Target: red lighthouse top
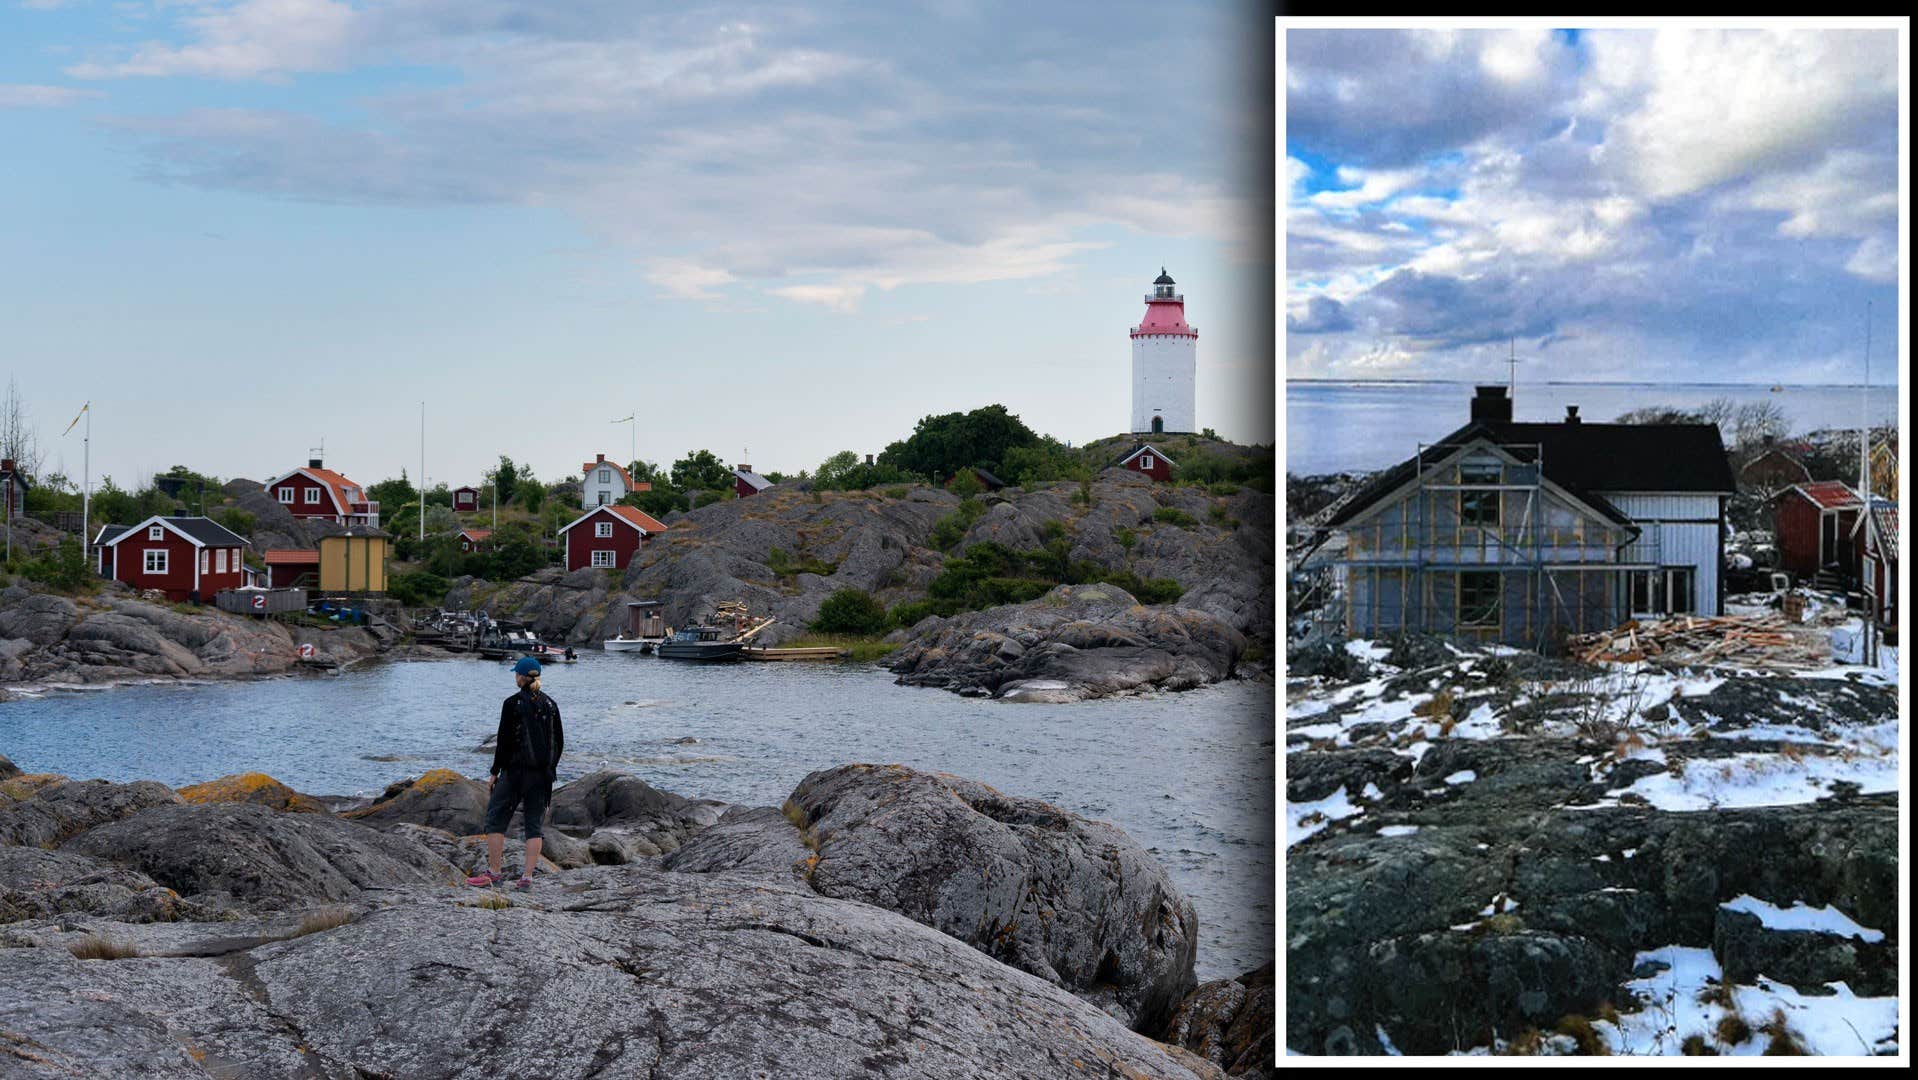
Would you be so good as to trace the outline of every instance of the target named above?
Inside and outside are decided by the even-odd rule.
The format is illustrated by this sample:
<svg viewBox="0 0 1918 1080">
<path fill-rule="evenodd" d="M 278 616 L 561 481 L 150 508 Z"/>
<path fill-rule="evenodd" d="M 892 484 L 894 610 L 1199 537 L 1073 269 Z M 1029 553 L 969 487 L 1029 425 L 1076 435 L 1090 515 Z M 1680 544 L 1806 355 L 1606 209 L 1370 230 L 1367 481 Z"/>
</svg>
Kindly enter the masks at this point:
<svg viewBox="0 0 1918 1080">
<path fill-rule="evenodd" d="M 1130 336 L 1134 338 L 1144 335 L 1170 335 L 1197 338 L 1197 330 L 1184 321 L 1183 296 L 1174 291 L 1175 282 L 1162 266 L 1161 274 L 1155 279 L 1153 292 L 1144 298 L 1147 305 L 1146 315 L 1141 324 L 1131 329 Z"/>
</svg>

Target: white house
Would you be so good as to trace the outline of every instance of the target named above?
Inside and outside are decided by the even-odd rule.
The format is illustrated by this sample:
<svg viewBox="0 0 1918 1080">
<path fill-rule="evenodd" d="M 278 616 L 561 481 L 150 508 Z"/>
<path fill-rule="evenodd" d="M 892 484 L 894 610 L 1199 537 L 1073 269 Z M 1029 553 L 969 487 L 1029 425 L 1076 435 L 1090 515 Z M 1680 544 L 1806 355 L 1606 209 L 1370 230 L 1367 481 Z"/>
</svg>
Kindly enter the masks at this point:
<svg viewBox="0 0 1918 1080">
<path fill-rule="evenodd" d="M 635 484 L 626 469 L 615 462 L 610 461 L 600 452 L 595 461 L 583 463 L 582 508 L 589 510 L 597 506 L 615 504 L 629 493 L 650 490 L 650 483 Z"/>
</svg>

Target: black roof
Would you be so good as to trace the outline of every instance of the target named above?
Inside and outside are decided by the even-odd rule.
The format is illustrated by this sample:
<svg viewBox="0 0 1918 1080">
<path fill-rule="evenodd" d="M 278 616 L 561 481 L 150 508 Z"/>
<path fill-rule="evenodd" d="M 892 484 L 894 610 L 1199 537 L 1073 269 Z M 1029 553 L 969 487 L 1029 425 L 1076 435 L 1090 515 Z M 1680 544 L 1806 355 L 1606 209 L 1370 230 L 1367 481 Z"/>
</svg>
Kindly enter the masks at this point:
<svg viewBox="0 0 1918 1080">
<path fill-rule="evenodd" d="M 1482 436 L 1524 461 L 1542 452 L 1544 476 L 1620 523 L 1631 522 L 1597 492 L 1660 492 L 1729 493 L 1737 490 L 1718 429 L 1714 424 L 1627 425 L 1623 424 L 1487 422 L 1474 421 L 1444 437 L 1422 456 L 1431 461 Z M 1414 457 L 1384 471 L 1361 489 L 1327 520 L 1328 527 L 1342 524 L 1413 478 L 1421 458 Z"/>
<path fill-rule="evenodd" d="M 250 546 L 248 541 L 210 519 L 203 517 L 178 517 L 166 516 L 162 521 L 205 546 Z M 100 535 L 100 543 L 107 546 L 125 538 L 126 533 L 140 526 L 106 526 Z"/>
<path fill-rule="evenodd" d="M 1177 283 L 1168 274 L 1162 265 L 1161 274 L 1154 280 L 1153 284 L 1158 285 L 1169 285 Z"/>
</svg>

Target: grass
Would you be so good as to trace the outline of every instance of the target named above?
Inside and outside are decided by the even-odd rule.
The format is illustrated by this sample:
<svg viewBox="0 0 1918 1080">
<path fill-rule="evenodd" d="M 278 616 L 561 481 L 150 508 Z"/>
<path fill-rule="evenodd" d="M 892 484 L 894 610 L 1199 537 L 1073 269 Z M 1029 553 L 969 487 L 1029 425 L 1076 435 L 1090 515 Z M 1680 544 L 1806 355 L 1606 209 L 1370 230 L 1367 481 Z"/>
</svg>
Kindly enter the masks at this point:
<svg viewBox="0 0 1918 1080">
<path fill-rule="evenodd" d="M 356 920 L 355 912 L 344 908 L 327 908 L 316 911 L 305 916 L 297 929 L 289 935 L 288 939 L 326 931 L 350 924 Z"/>
<path fill-rule="evenodd" d="M 511 902 L 504 896 L 496 892 L 489 891 L 472 902 L 461 901 L 461 906 L 475 907 L 488 910 L 505 910 L 512 906 Z"/>
<path fill-rule="evenodd" d="M 1770 1037 L 1770 1042 L 1762 1056 L 1805 1056 L 1807 1052 L 1799 1041 L 1797 1035 L 1789 1027 L 1782 1009 L 1774 1010 L 1771 1018 L 1759 1029 Z"/>
<path fill-rule="evenodd" d="M 79 960 L 115 960 L 139 957 L 140 953 L 136 947 L 119 943 L 98 934 L 91 934 L 70 944 L 68 949 Z"/>
<path fill-rule="evenodd" d="M 1556 1026 L 1557 1031 L 1574 1039 L 1581 1054 L 1589 1056 L 1609 1056 L 1609 1049 L 1606 1043 L 1598 1034 L 1587 1017 L 1577 1014 L 1571 1014 L 1562 1018 Z"/>
<path fill-rule="evenodd" d="M 855 662 L 871 662 L 881 659 L 899 647 L 895 644 L 887 643 L 874 636 L 814 632 L 782 643 L 775 648 L 815 648 L 830 647 L 846 650 L 848 654 L 846 658 Z"/>
<path fill-rule="evenodd" d="M 1748 1040 L 1752 1033 L 1750 1027 L 1742 1017 L 1736 1013 L 1727 1013 L 1717 1024 L 1715 1033 L 1718 1041 L 1725 1046 L 1734 1046 Z"/>
</svg>

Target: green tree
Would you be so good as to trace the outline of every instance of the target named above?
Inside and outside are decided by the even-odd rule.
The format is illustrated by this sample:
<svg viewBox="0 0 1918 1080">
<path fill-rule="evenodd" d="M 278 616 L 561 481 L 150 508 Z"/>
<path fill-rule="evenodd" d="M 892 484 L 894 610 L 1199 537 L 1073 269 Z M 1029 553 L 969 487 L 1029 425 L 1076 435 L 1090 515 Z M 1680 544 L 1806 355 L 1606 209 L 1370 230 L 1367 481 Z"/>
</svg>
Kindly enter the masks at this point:
<svg viewBox="0 0 1918 1080">
<path fill-rule="evenodd" d="M 546 487 L 528 472 L 521 476 L 515 495 L 516 501 L 530 512 L 537 513 L 545 500 L 547 492 Z"/>
<path fill-rule="evenodd" d="M 520 470 L 508 455 L 502 454 L 493 476 L 496 491 L 501 502 L 510 502 L 518 489 L 520 478 Z"/>
<path fill-rule="evenodd" d="M 811 628 L 818 632 L 869 635 L 883 631 L 886 625 L 887 613 L 883 605 L 864 590 L 853 588 L 836 590 L 822 604 Z"/>
<path fill-rule="evenodd" d="M 1005 454 L 1012 448 L 1036 445 L 1040 438 L 1003 405 L 993 404 L 965 413 L 958 412 L 922 418 L 908 439 L 890 444 L 879 456 L 879 462 L 941 480 L 968 466 L 981 467 L 997 475 L 1003 475 Z"/>
<path fill-rule="evenodd" d="M 995 474 L 1009 484 L 1025 487 L 1056 481 L 1084 481 L 1092 479 L 1093 470 L 1080 453 L 1049 436 L 1044 436 L 1033 445 L 1008 448 L 1003 460 L 1003 470 Z"/>
<path fill-rule="evenodd" d="M 381 481 L 366 487 L 366 497 L 381 504 L 383 516 L 392 514 L 407 504 L 418 499 L 419 495 L 418 491 L 408 478 L 403 467 L 400 477 Z"/>
<path fill-rule="evenodd" d="M 628 465 L 628 472 L 635 483 L 647 483 L 657 486 L 671 482 L 667 472 L 655 463 L 642 460 L 635 460 Z"/>
<path fill-rule="evenodd" d="M 674 462 L 670 472 L 671 485 L 681 491 L 730 489 L 734 482 L 732 473 L 717 456 L 708 450 L 697 450 Z"/>
</svg>

